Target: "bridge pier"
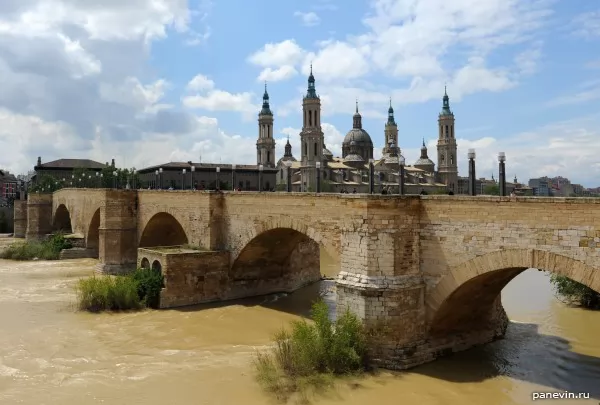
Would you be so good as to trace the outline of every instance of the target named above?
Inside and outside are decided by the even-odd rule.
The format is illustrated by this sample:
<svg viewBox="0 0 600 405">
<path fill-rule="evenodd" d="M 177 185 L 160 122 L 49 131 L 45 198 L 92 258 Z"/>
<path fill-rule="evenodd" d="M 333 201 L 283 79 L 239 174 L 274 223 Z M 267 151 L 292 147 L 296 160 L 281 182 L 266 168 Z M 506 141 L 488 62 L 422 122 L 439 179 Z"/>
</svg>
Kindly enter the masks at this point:
<svg viewBox="0 0 600 405">
<path fill-rule="evenodd" d="M 53 194 L 47 194 L 33 193 L 28 195 L 26 221 L 27 225 L 25 234 L 26 240 L 40 240 L 52 232 L 52 222 L 53 214 L 52 210 L 53 204 Z"/>
<path fill-rule="evenodd" d="M 99 263 L 95 266 L 98 272 L 106 274 L 122 274 L 135 269 L 137 260 L 137 193 L 134 189 L 130 191 L 118 190 L 107 190 L 104 203 L 100 208 L 99 247 Z"/>
<path fill-rule="evenodd" d="M 14 200 L 14 229 L 13 234 L 15 238 L 23 238 L 26 236 L 27 226 L 27 217 L 28 211 L 27 200 L 19 200 Z"/>
</svg>

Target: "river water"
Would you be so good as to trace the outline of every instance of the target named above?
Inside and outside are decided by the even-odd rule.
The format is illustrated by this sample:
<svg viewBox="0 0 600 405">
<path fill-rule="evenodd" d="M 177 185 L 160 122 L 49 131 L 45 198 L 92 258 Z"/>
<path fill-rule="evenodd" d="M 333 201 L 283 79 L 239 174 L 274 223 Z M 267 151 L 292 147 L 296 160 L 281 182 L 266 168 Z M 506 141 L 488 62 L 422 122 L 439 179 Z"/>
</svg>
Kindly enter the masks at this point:
<svg viewBox="0 0 600 405">
<path fill-rule="evenodd" d="M 310 304 L 331 282 L 308 287 L 288 296 L 273 296 L 192 308 L 120 314 L 88 314 L 75 311 L 72 286 L 77 279 L 91 274 L 95 259 L 49 262 L 20 262 L 0 261 L 0 404 L 65 405 L 107 404 L 184 405 L 248 405 L 273 403 L 254 382 L 250 365 L 254 351 L 268 344 L 273 333 L 289 322 L 309 313 Z M 566 391 L 591 393 L 591 400 L 553 400 L 548 402 L 563 404 L 598 403 L 600 396 L 600 313 L 567 307 L 555 299 L 546 274 L 529 269 L 511 282 L 503 292 L 503 302 L 512 323 L 504 340 L 401 373 L 385 372 L 358 381 L 350 387 L 343 386 L 325 396 L 311 399 L 314 404 L 382 405 L 403 404 L 428 405 L 439 404 L 472 405 L 531 404 L 533 392 Z M 331 259 L 322 256 L 322 273 L 334 275 Z"/>
</svg>

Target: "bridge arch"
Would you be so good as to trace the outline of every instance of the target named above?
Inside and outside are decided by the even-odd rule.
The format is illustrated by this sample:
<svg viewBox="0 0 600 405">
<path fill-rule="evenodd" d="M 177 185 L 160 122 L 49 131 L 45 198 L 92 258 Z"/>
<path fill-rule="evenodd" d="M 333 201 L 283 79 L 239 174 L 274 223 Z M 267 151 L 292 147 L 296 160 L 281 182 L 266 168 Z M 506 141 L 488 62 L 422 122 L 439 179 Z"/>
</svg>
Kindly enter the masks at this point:
<svg viewBox="0 0 600 405">
<path fill-rule="evenodd" d="M 73 232 L 70 213 L 65 204 L 60 204 L 54 213 L 53 224 L 53 231 L 57 231 L 69 234 Z"/>
<path fill-rule="evenodd" d="M 470 331 L 484 326 L 500 305 L 500 293 L 508 283 L 526 269 L 533 268 L 547 271 L 567 277 L 600 292 L 600 270 L 572 258 L 550 252 L 526 249 L 511 249 L 490 253 L 474 258 L 452 268 L 427 295 L 425 299 L 430 327 L 430 331 L 433 336 Z"/>
<path fill-rule="evenodd" d="M 272 228 L 264 228 L 257 230 L 253 237 L 246 241 L 237 255 L 233 257 L 230 273 L 230 279 L 234 283 L 242 283 L 246 285 L 254 285 L 252 289 L 256 294 L 280 291 L 291 291 L 321 278 L 320 254 L 321 244 L 328 255 L 333 252 L 333 258 L 337 259 L 337 253 L 333 246 L 324 244 L 319 234 L 314 233 L 310 234 L 306 229 L 281 226 L 276 226 Z"/>
<path fill-rule="evenodd" d="M 173 246 L 189 244 L 189 240 L 184 229 L 179 221 L 172 215 L 165 212 L 159 212 L 152 216 L 143 229 L 139 243 L 139 247 Z"/>
<path fill-rule="evenodd" d="M 97 251 L 99 248 L 99 238 L 100 216 L 100 207 L 94 213 L 91 218 L 86 237 L 86 247 L 89 249 L 93 249 Z"/>
</svg>

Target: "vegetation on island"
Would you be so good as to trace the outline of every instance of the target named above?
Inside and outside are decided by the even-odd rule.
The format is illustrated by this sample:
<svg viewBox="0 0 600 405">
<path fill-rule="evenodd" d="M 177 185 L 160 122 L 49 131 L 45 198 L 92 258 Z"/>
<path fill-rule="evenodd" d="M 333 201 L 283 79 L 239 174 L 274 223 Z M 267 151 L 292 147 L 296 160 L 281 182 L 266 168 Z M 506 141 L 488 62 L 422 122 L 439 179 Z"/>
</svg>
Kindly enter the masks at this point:
<svg viewBox="0 0 600 405">
<path fill-rule="evenodd" d="M 159 308 L 160 302 L 160 292 L 164 285 L 164 278 L 160 271 L 143 268 L 139 268 L 130 274 L 119 276 L 111 276 L 107 275 L 99 276 L 95 275 L 89 278 L 80 279 L 75 287 L 79 310 L 92 312 L 138 310 L 145 308 Z"/>
<path fill-rule="evenodd" d="M 600 309 L 600 294 L 587 286 L 562 275 L 554 274 L 550 274 L 550 280 L 559 299 L 566 303 L 579 305 L 585 308 L 592 309 Z"/>
<path fill-rule="evenodd" d="M 55 260 L 59 259 L 61 250 L 71 248 L 73 244 L 60 233 L 56 233 L 51 235 L 49 238 L 39 241 L 30 241 L 13 243 L 1 252 L 0 253 L 0 258 L 5 259 L 24 261 L 29 260 Z"/>
<path fill-rule="evenodd" d="M 366 370 L 367 335 L 359 318 L 347 309 L 334 323 L 329 319 L 328 306 L 321 300 L 313 305 L 311 313 L 311 323 L 304 320 L 292 322 L 290 330 L 283 329 L 274 336 L 274 346 L 267 351 L 257 352 L 254 359 L 254 366 L 257 381 L 265 390 L 281 401 L 286 401 L 295 394 L 305 399 L 310 392 L 316 393 L 332 387 L 336 377 L 357 375 Z"/>
</svg>

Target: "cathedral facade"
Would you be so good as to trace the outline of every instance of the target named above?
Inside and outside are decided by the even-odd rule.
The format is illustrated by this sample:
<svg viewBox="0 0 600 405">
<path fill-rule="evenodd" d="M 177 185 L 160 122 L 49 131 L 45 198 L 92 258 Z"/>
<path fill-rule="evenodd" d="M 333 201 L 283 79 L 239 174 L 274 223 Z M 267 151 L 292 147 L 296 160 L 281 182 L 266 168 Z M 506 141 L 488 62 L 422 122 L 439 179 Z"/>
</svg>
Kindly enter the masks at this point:
<svg viewBox="0 0 600 405">
<path fill-rule="evenodd" d="M 315 80 L 311 66 L 307 91 L 302 103 L 303 115 L 303 123 L 300 135 L 300 160 L 294 157 L 289 139 L 286 144 L 284 156 L 274 163 L 275 143 L 273 136 L 273 116 L 269 104 L 269 97 L 265 87 L 262 110 L 259 114 L 259 137 L 257 143 L 257 164 L 277 168 L 277 188 L 284 191 L 288 177 L 288 171 L 291 171 L 292 191 L 311 192 L 316 191 L 317 175 L 320 176 L 322 192 L 332 192 L 364 193 L 369 191 L 369 163 L 373 164 L 374 170 L 375 192 L 399 193 L 400 162 L 404 159 L 401 152 L 398 127 L 395 118 L 391 100 L 383 133 L 384 145 L 381 159 L 374 159 L 374 146 L 371 136 L 362 126 L 362 119 L 357 101 L 352 121 L 352 128 L 347 132 L 342 145 L 342 157 L 336 157 L 327 149 L 321 127 L 321 101 L 316 91 Z M 404 174 L 405 194 L 458 192 L 457 148 L 454 129 L 454 115 L 450 109 L 449 98 L 445 90 L 443 98 L 442 109 L 438 117 L 437 166 L 429 157 L 424 137 L 419 158 L 412 165 L 405 161 Z"/>
</svg>

